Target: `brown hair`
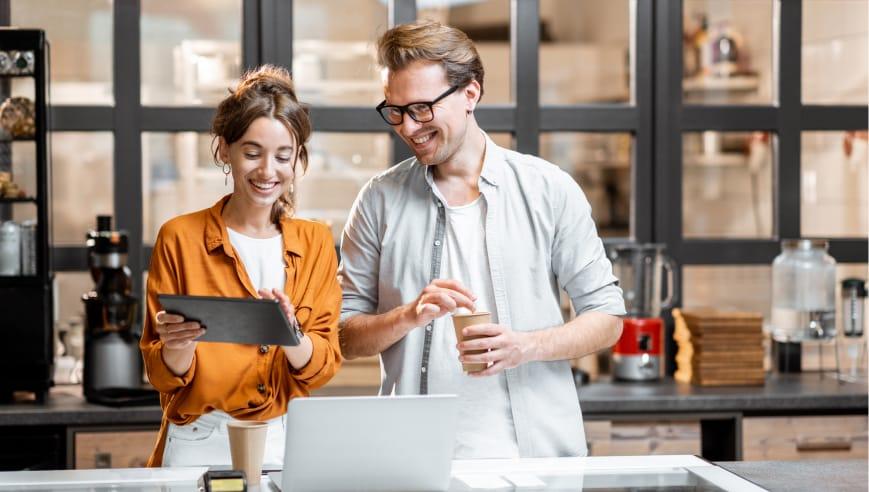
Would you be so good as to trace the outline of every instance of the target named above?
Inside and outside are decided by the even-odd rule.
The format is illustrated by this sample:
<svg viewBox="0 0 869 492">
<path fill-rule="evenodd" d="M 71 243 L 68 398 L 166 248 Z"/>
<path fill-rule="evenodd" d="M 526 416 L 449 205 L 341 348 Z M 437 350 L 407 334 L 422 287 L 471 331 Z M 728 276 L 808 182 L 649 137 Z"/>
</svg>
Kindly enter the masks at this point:
<svg viewBox="0 0 869 492">
<path fill-rule="evenodd" d="M 212 122 L 211 131 L 213 135 L 212 152 L 216 164 L 220 166 L 217 141 L 221 137 L 229 144 L 236 142 L 243 136 L 252 122 L 261 117 L 272 118 L 281 122 L 295 139 L 298 150 L 293 164 L 295 172 L 296 162 L 301 162 L 303 173 L 307 168 L 308 156 L 305 144 L 310 136 L 312 128 L 307 107 L 298 102 L 290 74 L 286 69 L 272 65 L 263 65 L 243 74 L 238 85 L 218 106 Z M 272 210 L 271 219 L 276 225 L 284 216 L 291 216 L 294 211 L 295 199 L 295 189 L 281 195 Z"/>
<path fill-rule="evenodd" d="M 388 30 L 377 41 L 377 64 L 391 71 L 397 71 L 416 61 L 427 61 L 440 63 L 444 67 L 448 83 L 452 86 L 463 87 L 475 79 L 480 85 L 480 99 L 483 93 L 484 71 L 482 62 L 474 44 L 464 32 L 456 28 L 430 20 L 423 19 L 411 23 L 399 25 Z"/>
</svg>

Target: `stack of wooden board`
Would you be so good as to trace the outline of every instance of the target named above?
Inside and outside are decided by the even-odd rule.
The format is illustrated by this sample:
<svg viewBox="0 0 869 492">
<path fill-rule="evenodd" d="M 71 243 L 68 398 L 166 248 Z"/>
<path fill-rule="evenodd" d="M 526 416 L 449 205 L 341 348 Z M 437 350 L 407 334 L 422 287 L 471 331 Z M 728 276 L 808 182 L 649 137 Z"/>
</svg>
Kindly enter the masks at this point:
<svg viewBox="0 0 869 492">
<path fill-rule="evenodd" d="M 686 310 L 674 309 L 675 329 L 674 338 L 679 346 L 676 357 L 677 369 L 674 379 L 702 386 L 736 386 L 763 385 L 765 379 L 762 323 L 764 319 L 760 313 L 715 310 L 711 308 Z"/>
</svg>

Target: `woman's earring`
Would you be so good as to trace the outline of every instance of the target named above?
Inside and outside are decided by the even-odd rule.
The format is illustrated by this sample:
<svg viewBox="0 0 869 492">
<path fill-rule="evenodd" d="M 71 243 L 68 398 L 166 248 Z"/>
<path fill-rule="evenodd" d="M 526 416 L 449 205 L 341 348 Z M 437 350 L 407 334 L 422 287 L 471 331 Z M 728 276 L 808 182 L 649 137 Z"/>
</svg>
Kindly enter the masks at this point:
<svg viewBox="0 0 869 492">
<path fill-rule="evenodd" d="M 289 186 L 289 193 L 292 194 L 294 193 L 294 185 L 292 182 Z"/>
<path fill-rule="evenodd" d="M 229 163 L 224 162 L 222 167 L 222 171 L 225 175 L 225 186 L 229 185 L 228 184 L 228 177 L 231 172 L 231 167 Z"/>
</svg>

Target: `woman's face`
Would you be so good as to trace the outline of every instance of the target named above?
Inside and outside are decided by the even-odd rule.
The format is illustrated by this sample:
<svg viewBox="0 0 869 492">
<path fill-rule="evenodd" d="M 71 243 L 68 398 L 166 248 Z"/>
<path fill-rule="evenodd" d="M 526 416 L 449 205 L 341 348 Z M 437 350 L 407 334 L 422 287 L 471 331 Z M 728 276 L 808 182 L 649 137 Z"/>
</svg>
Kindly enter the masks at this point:
<svg viewBox="0 0 869 492">
<path fill-rule="evenodd" d="M 222 161 L 231 163 L 235 198 L 248 205 L 256 207 L 271 207 L 281 195 L 287 192 L 294 179 L 294 170 L 297 151 L 295 140 L 283 123 L 273 118 L 261 117 L 253 121 L 240 139 L 229 145 L 221 138 L 220 143 L 220 156 Z"/>
</svg>

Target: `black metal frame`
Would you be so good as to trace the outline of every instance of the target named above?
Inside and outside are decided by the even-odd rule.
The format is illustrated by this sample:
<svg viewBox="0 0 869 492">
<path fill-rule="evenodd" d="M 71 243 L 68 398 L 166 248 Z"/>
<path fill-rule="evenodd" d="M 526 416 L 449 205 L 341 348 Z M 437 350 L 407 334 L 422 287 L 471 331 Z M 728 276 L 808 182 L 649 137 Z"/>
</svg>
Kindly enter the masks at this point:
<svg viewBox="0 0 869 492">
<path fill-rule="evenodd" d="M 807 106 L 801 104 L 801 48 L 802 6 L 800 1 L 773 0 L 781 20 L 778 63 L 778 104 L 773 106 L 682 106 L 682 3 L 674 0 L 634 0 L 634 95 L 632 105 L 541 106 L 539 102 L 539 0 L 511 0 L 511 76 L 515 98 L 514 104 L 480 106 L 475 113 L 482 127 L 490 131 L 513 133 L 518 152 L 538 153 L 540 132 L 560 131 L 591 132 L 630 132 L 633 136 L 632 214 L 633 240 L 667 242 L 669 252 L 681 264 L 769 264 L 778 251 L 778 237 L 800 237 L 800 133 L 805 130 L 846 130 L 867 128 L 867 108 L 856 106 Z M 681 191 L 682 175 L 681 132 L 702 130 L 771 130 L 778 135 L 778 160 L 776 204 L 776 237 L 767 240 L 683 239 Z M 130 261 L 137 293 L 141 293 L 142 271 L 147 268 L 151 247 L 143 244 L 141 132 L 207 131 L 213 109 L 198 107 L 143 107 L 140 103 L 140 0 L 114 2 L 113 51 L 115 106 L 55 106 L 51 112 L 53 131 L 113 131 L 115 139 L 114 188 L 116 224 L 130 233 Z M 242 0 L 242 64 L 246 69 L 266 62 L 292 67 L 292 0 Z M 390 132 L 370 107 L 313 106 L 311 112 L 315 129 L 324 132 Z M 832 239 L 830 252 L 839 262 L 867 262 L 866 238 Z M 80 271 L 86 269 L 85 247 L 55 246 L 52 254 L 57 271 Z M 410 21 L 417 17 L 416 0 L 389 0 L 389 25 Z M 405 145 L 393 135 L 393 163 L 411 155 Z M 10 23 L 10 0 L 0 0 L 0 26 Z"/>
</svg>

